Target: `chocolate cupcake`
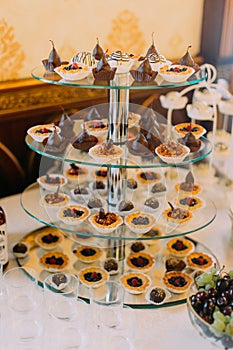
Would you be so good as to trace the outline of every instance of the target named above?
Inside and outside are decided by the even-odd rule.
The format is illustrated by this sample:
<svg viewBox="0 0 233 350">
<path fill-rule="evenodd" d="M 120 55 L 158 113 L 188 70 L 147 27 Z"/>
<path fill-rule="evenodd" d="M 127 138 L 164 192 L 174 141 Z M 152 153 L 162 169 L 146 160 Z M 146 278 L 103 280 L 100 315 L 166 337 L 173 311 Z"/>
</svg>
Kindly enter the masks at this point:
<svg viewBox="0 0 233 350">
<path fill-rule="evenodd" d="M 84 127 L 84 128 L 80 134 L 77 137 L 72 144 L 73 147 L 82 151 L 87 152 L 89 151 L 89 149 L 96 145 L 98 142 L 98 138 L 93 135 L 89 134 Z"/>
<path fill-rule="evenodd" d="M 184 260 L 176 258 L 177 257 L 170 257 L 169 259 L 168 257 L 165 263 L 166 270 L 167 272 L 172 271 L 181 271 L 185 269 L 186 266 L 186 262 L 185 264 Z"/>
</svg>

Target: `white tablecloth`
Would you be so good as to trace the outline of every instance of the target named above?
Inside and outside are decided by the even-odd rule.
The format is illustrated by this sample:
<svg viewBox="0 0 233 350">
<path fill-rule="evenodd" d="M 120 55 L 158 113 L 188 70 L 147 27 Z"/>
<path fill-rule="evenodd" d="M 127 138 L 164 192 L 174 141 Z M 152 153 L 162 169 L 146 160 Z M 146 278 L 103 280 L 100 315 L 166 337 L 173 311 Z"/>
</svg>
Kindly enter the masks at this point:
<svg viewBox="0 0 233 350">
<path fill-rule="evenodd" d="M 212 347 L 209 342 L 201 337 L 193 327 L 190 321 L 185 304 L 166 308 L 141 310 L 133 310 L 133 317 L 132 322 L 135 326 L 134 345 L 134 350 L 151 349 L 163 350 L 170 349 L 190 350 L 203 349 L 211 349 Z M 231 221 L 228 214 L 230 197 L 227 193 L 226 188 L 215 185 L 211 190 L 211 196 L 217 206 L 217 217 L 209 226 L 191 235 L 191 237 L 208 246 L 217 257 L 221 265 L 225 265 L 227 269 L 233 266 L 233 247 L 231 241 Z M 7 216 L 9 240 L 10 260 L 9 268 L 15 266 L 16 263 L 11 253 L 12 244 L 31 231 L 42 225 L 27 215 L 20 206 L 20 194 L 0 199 L 0 204 L 6 212 Z M 92 345 L 86 345 L 81 349 L 91 349 L 95 350 L 100 349 L 98 339 L 93 341 L 93 332 L 88 325 L 88 321 L 85 330 L 89 339 L 92 339 Z M 1 334 L 6 335 L 7 325 L 2 318 L 1 327 Z M 51 345 L 45 343 L 38 348 L 45 350 L 52 350 Z M 23 344 L 22 349 L 35 349 L 29 345 Z M 108 349 L 112 349 L 110 343 Z M 56 333 L 51 336 L 56 337 Z"/>
</svg>

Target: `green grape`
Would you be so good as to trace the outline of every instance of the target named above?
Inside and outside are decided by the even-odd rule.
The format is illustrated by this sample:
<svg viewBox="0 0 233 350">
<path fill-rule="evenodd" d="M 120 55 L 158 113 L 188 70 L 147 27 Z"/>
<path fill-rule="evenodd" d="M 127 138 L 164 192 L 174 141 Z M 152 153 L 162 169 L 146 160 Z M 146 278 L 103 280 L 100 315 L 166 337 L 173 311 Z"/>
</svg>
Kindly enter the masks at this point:
<svg viewBox="0 0 233 350">
<path fill-rule="evenodd" d="M 230 270 L 228 273 L 228 275 L 231 277 L 229 278 L 233 278 L 233 270 Z"/>
<path fill-rule="evenodd" d="M 216 286 L 215 285 L 214 281 L 211 281 L 205 285 L 205 290 L 207 291 L 212 288 Z"/>
<path fill-rule="evenodd" d="M 228 335 L 233 336 L 233 325 L 229 324 L 227 325 L 226 326 L 225 333 Z"/>
<path fill-rule="evenodd" d="M 217 271 L 217 269 L 215 267 L 211 267 L 211 269 L 209 271 L 210 274 L 215 275 L 216 275 Z"/>
<path fill-rule="evenodd" d="M 204 273 L 200 275 L 196 278 L 196 282 L 198 286 L 204 286 L 211 281 L 212 281 L 212 275 L 207 273 Z"/>
<path fill-rule="evenodd" d="M 211 328 L 215 329 L 217 333 L 218 332 L 220 333 L 224 331 L 226 326 L 225 325 L 224 321 L 220 319 L 215 319 L 213 323 L 211 324 Z"/>
<path fill-rule="evenodd" d="M 226 318 L 222 313 L 221 311 L 214 311 L 213 316 L 214 320 L 219 321 L 221 321 L 225 323 L 225 318 Z"/>
</svg>

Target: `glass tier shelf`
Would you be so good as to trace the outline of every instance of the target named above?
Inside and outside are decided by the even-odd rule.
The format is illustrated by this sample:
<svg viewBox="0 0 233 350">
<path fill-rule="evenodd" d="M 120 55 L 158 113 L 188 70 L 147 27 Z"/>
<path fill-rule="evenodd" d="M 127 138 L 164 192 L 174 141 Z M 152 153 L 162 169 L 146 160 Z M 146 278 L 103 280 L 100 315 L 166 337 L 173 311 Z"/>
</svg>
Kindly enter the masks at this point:
<svg viewBox="0 0 233 350">
<path fill-rule="evenodd" d="M 46 72 L 43 66 L 39 66 L 32 70 L 32 75 L 34 78 L 43 82 L 57 85 L 68 86 L 83 88 L 109 89 L 126 90 L 138 90 L 155 89 L 174 88 L 183 87 L 196 84 L 202 81 L 206 78 L 205 72 L 202 71 L 197 74 L 199 75 L 193 74 L 187 81 L 180 83 L 171 83 L 163 80 L 158 74 L 154 81 L 145 83 L 138 82 L 133 79 L 130 73 L 115 74 L 114 80 L 110 81 L 98 81 L 94 79 L 92 73 L 86 78 L 82 80 L 72 81 L 67 81 L 61 78 L 57 73 L 53 72 Z"/>
<path fill-rule="evenodd" d="M 35 141 L 31 136 L 27 135 L 25 139 L 26 143 L 30 149 L 39 154 L 45 157 L 64 162 L 76 163 L 81 165 L 82 164 L 87 166 L 100 167 L 100 162 L 90 157 L 88 153 L 79 150 L 73 147 L 71 143 L 68 144 L 63 152 L 59 153 L 48 152 L 45 146 L 40 142 Z M 107 163 L 103 166 L 114 168 L 129 168 L 133 169 L 142 167 L 145 168 L 154 168 L 158 167 L 160 168 L 164 167 L 165 168 L 173 166 L 177 166 L 182 165 L 178 163 L 174 164 L 168 164 L 164 162 L 155 154 L 150 153 L 150 156 L 136 156 L 131 154 L 126 144 L 120 145 L 123 150 L 123 155 L 120 159 L 115 162 Z M 207 157 L 212 151 L 212 145 L 210 141 L 204 137 L 201 137 L 201 146 L 199 150 L 195 152 L 189 154 L 186 158 L 181 164 L 185 165 L 199 161 Z M 77 136 L 80 132 L 80 126 L 83 121 L 76 121 L 74 130 Z M 101 138 L 101 142 L 106 141 L 106 136 Z"/>
<path fill-rule="evenodd" d="M 26 258 L 17 259 L 18 264 L 25 267 L 32 266 L 38 273 L 38 282 L 41 287 L 43 287 L 43 281 L 51 272 L 47 271 L 40 263 L 40 258 L 48 252 L 38 246 L 35 239 L 38 234 L 44 233 L 48 234 L 48 232 L 56 235 L 56 229 L 48 229 L 48 227 L 42 227 L 41 229 L 31 232 L 24 237 L 23 237 L 22 241 L 26 242 L 30 247 L 29 254 Z M 107 256 L 108 250 L 103 247 L 101 257 L 95 262 L 87 264 L 79 260 L 73 252 L 78 244 L 87 244 L 85 243 L 71 240 L 70 237 L 65 235 L 63 240 L 56 250 L 67 255 L 69 260 L 68 266 L 65 268 L 64 272 L 68 272 L 75 275 L 78 275 L 81 269 L 96 266 L 102 267 Z M 153 256 L 155 260 L 154 266 L 146 274 L 151 278 L 151 286 L 159 286 L 164 287 L 163 282 L 163 276 L 166 271 L 165 262 L 170 255 L 166 247 L 167 240 L 159 241 L 152 245 L 148 246 L 146 252 Z M 187 296 L 187 292 L 179 294 L 171 293 L 171 297 L 163 304 L 159 305 L 155 305 L 151 304 L 147 301 L 145 292 L 136 296 L 125 291 L 124 302 L 126 304 L 133 308 L 156 308 L 167 307 L 185 303 Z M 118 262 L 119 269 L 117 274 L 108 277 L 112 280 L 119 280 L 122 275 L 123 274 L 129 271 L 125 260 L 130 253 L 130 245 L 125 246 L 125 255 Z M 193 243 L 195 251 L 209 254 L 214 262 L 219 269 L 219 262 L 213 253 L 205 245 L 190 238 L 185 237 Z M 87 287 L 81 283 L 79 289 L 79 297 L 89 302 L 89 291 Z M 186 266 L 184 272 L 192 276 L 193 270 Z M 99 240 L 95 239 L 87 243 L 95 246 L 99 244 Z"/>
<path fill-rule="evenodd" d="M 57 214 L 60 209 L 46 207 L 41 204 L 41 198 L 47 194 L 48 192 L 40 188 L 38 184 L 34 183 L 27 188 L 21 195 L 21 203 L 22 207 L 27 214 L 42 223 L 48 226 L 53 227 L 74 235 L 74 237 L 79 235 L 103 239 L 103 245 L 106 245 L 106 240 L 120 241 L 147 240 L 153 240 L 149 237 L 146 237 L 142 234 L 135 233 L 128 229 L 124 223 L 112 233 L 108 234 L 99 232 L 89 224 L 88 217 L 85 222 L 76 226 L 68 225 L 59 220 Z M 174 204 L 174 199 L 178 196 L 172 189 L 163 196 L 158 197 L 159 203 L 159 209 L 151 214 L 156 218 L 156 223 L 155 227 L 159 229 L 161 233 L 161 236 L 157 236 L 153 239 L 162 239 L 186 235 L 201 230 L 210 224 L 216 218 L 216 208 L 214 203 L 207 198 L 202 198 L 203 206 L 193 211 L 191 219 L 187 222 L 179 225 L 167 222 L 163 214 L 164 210 L 168 208 L 168 201 Z M 143 189 L 133 196 L 133 200 L 136 208 L 140 208 L 140 205 L 143 201 L 143 197 L 148 198 L 147 189 Z M 65 187 L 64 192 L 70 196 L 70 189 Z M 71 199 L 69 204 L 74 205 L 78 203 Z"/>
</svg>

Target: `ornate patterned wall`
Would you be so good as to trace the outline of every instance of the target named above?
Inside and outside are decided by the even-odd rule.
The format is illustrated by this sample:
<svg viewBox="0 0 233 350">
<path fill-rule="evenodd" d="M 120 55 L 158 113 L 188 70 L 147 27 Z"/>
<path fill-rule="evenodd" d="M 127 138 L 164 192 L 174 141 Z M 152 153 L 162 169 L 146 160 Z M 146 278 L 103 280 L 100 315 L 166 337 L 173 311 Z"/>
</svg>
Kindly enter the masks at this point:
<svg viewBox="0 0 233 350">
<path fill-rule="evenodd" d="M 49 39 L 53 40 L 58 51 L 62 58 L 67 60 L 79 51 L 92 51 L 96 43 L 97 36 L 102 47 L 111 51 L 118 49 L 143 55 L 151 43 L 151 33 L 155 32 L 155 43 L 159 51 L 170 59 L 181 57 L 185 52 L 188 45 L 192 45 L 191 54 L 194 56 L 199 53 L 203 5 L 203 0 L 165 0 L 161 1 L 155 0 L 120 0 L 116 1 L 110 0 L 87 1 L 83 0 L 0 0 L 0 80 L 4 81 L 30 77 L 32 68 L 40 64 L 41 60 L 48 57 L 51 47 Z"/>
</svg>

